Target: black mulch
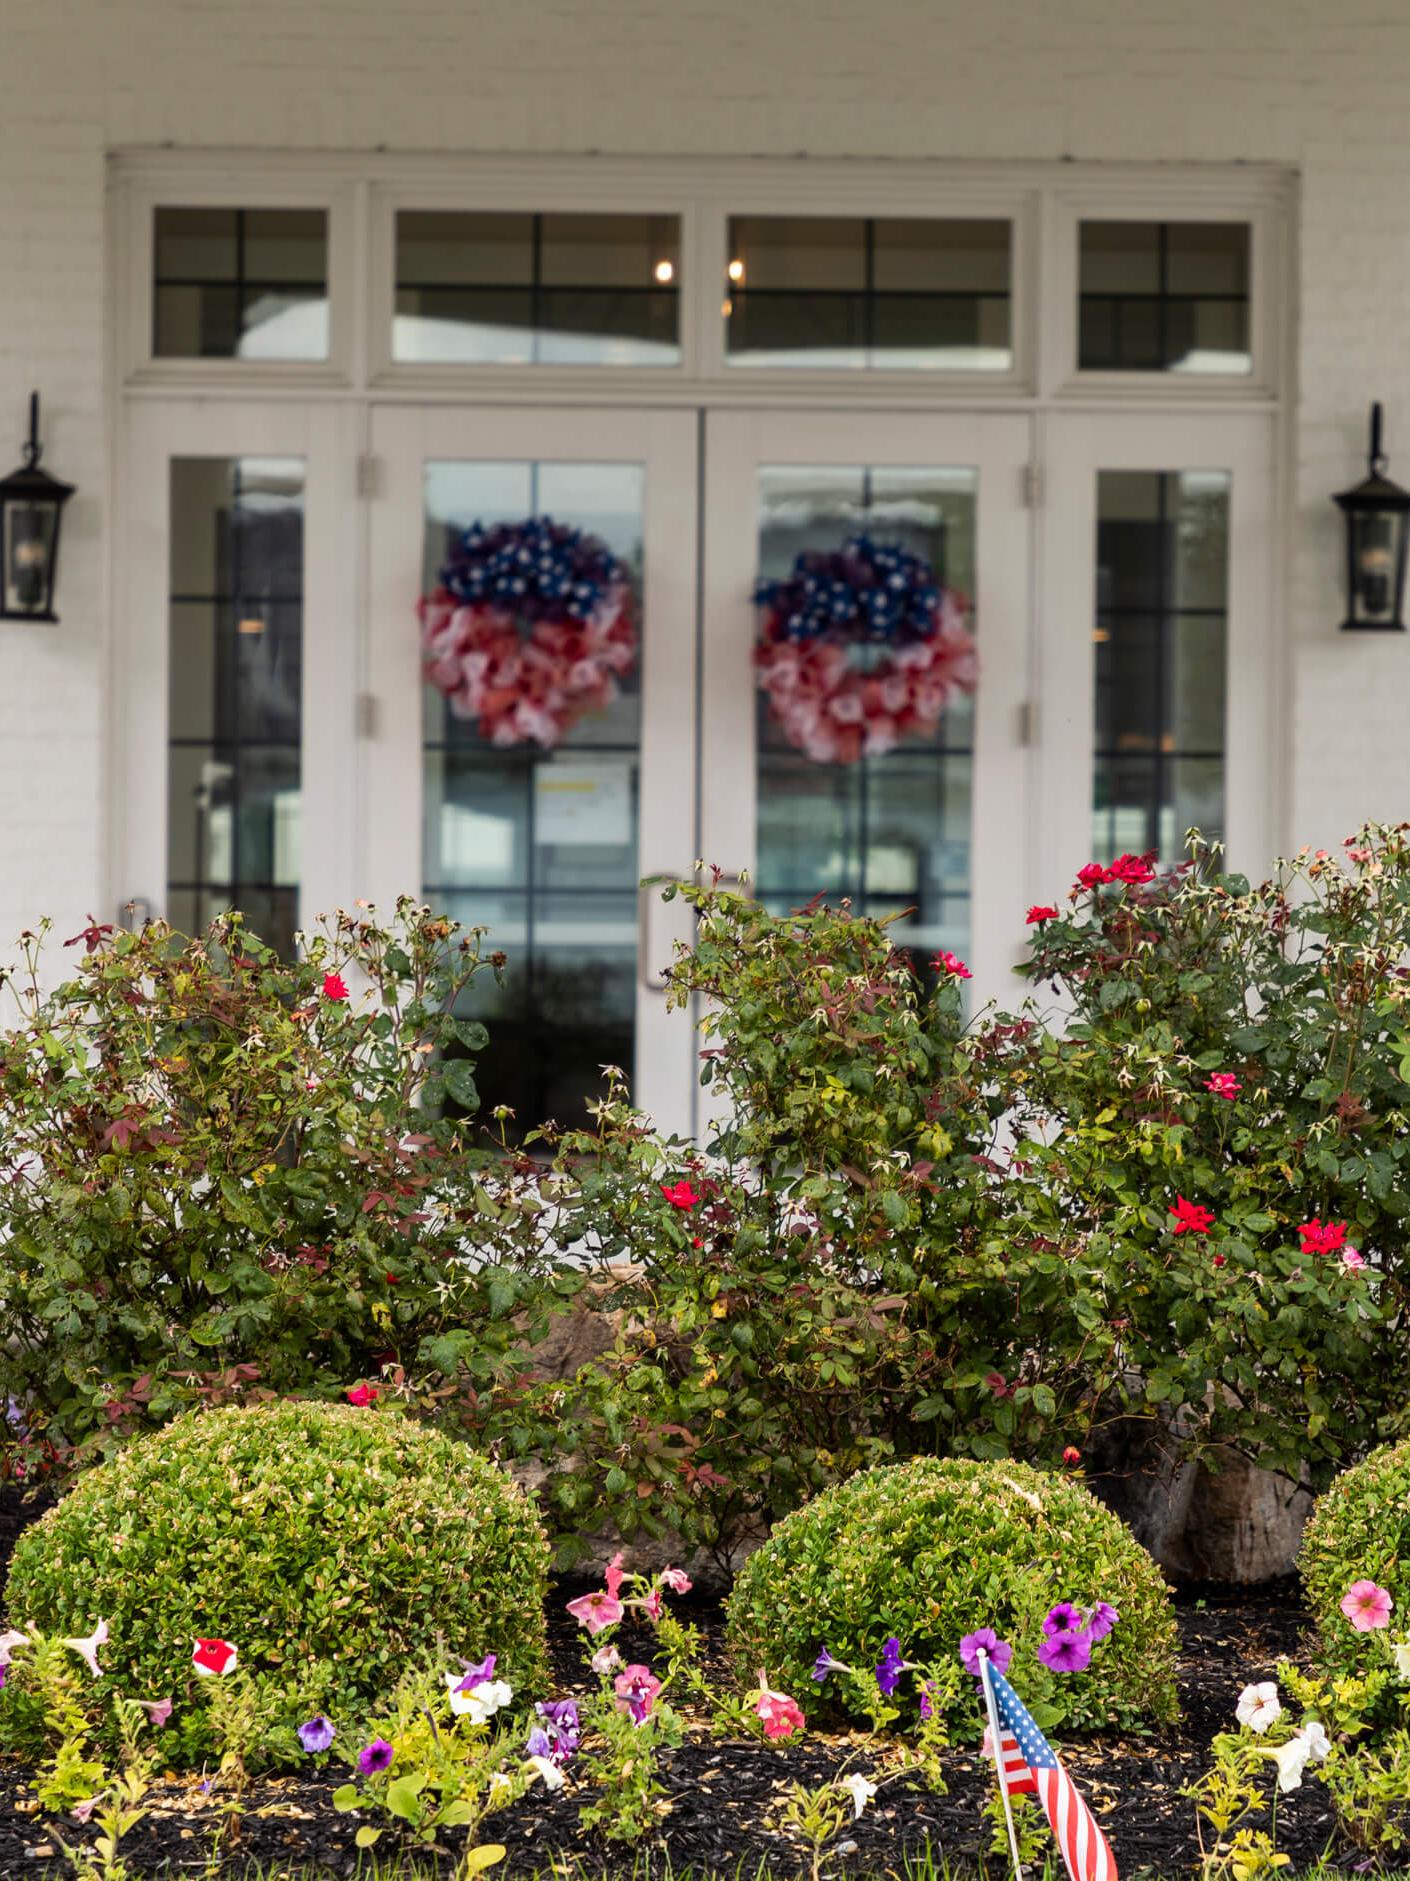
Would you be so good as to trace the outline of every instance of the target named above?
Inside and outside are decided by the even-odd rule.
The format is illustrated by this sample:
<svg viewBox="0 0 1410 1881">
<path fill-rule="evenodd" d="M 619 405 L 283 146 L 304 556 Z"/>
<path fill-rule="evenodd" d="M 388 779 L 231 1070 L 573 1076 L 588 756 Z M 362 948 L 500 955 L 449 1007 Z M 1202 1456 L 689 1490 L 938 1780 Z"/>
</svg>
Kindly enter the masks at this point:
<svg viewBox="0 0 1410 1881">
<path fill-rule="evenodd" d="M 1198 1860 L 1193 1804 L 1179 1792 L 1206 1768 L 1206 1747 L 1216 1731 L 1230 1728 L 1235 1700 L 1243 1684 L 1269 1675 L 1279 1654 L 1297 1654 L 1304 1617 L 1294 1582 L 1255 1589 L 1186 1588 L 1177 1595 L 1182 1647 L 1180 1682 L 1183 1724 L 1145 1736 L 1067 1744 L 1065 1758 L 1103 1824 L 1123 1876 L 1189 1874 Z M 809 1734 L 796 1743 L 722 1742 L 700 1731 L 662 1759 L 666 1793 L 656 1835 L 634 1850 L 580 1832 L 574 1783 L 552 1797 L 536 1788 L 518 1810 L 495 1816 L 485 1835 L 506 1844 L 509 1857 L 495 1875 L 525 1875 L 553 1864 L 628 1872 L 639 1857 L 730 1875 L 766 1863 L 781 1875 L 799 1874 L 806 1857 L 776 1826 L 779 1797 L 792 1781 L 813 1785 L 855 1768 L 873 1774 L 874 1759 L 858 1740 Z M 824 1862 L 825 1873 L 895 1870 L 903 1855 L 933 1854 L 970 1869 L 983 1859 L 990 1829 L 980 1810 L 994 1779 L 974 1752 L 955 1751 L 947 1760 L 947 1795 L 888 1784 Z M 356 1819 L 335 1815 L 327 1798 L 344 1773 L 319 1778 L 259 1780 L 250 1791 L 240 1845 L 228 1852 L 232 1870 L 257 1860 L 278 1872 L 340 1876 L 357 1872 Z M 124 1840 L 123 1852 L 135 1874 L 205 1872 L 216 1811 L 191 1778 L 162 1785 L 153 1814 Z M 28 1794 L 26 1771 L 0 1762 L 0 1877 L 43 1874 L 60 1851 Z M 1338 1846 L 1324 1790 L 1313 1780 L 1279 1802 L 1279 1843 L 1300 1870 L 1330 1852 L 1350 1867 L 1356 1858 Z M 556 1683 L 562 1692 L 584 1689 L 580 1633 L 561 1609 L 570 1590 L 556 1591 L 550 1621 Z M 720 1607 L 691 1597 L 682 1608 L 707 1634 L 709 1663 L 722 1669 Z M 15 1530 L 14 1512 L 0 1491 L 0 1574 Z M 628 1634 L 622 1648 L 646 1659 L 650 1637 Z M 66 1840 L 88 1838 L 72 1823 L 62 1825 Z M 392 1838 L 385 1836 L 378 1852 L 386 1859 Z"/>
</svg>

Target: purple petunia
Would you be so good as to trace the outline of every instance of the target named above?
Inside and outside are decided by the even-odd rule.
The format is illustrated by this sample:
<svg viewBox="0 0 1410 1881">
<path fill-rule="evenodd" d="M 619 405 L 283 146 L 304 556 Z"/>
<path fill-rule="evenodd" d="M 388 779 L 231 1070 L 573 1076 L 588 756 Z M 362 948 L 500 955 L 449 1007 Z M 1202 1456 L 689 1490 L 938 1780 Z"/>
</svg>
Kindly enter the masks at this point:
<svg viewBox="0 0 1410 1881">
<path fill-rule="evenodd" d="M 825 1646 L 819 1652 L 812 1671 L 812 1679 L 821 1684 L 834 1672 L 850 1672 L 852 1668 L 835 1659 Z"/>
<path fill-rule="evenodd" d="M 531 1758 L 537 1757 L 551 1760 L 553 1753 L 552 1745 L 548 1733 L 540 1726 L 535 1726 L 530 1731 L 526 1740 L 525 1755 Z"/>
<path fill-rule="evenodd" d="M 336 1735 L 335 1727 L 324 1714 L 317 1714 L 297 1728 L 297 1735 L 304 1751 L 309 1754 L 316 1754 L 330 1749 Z"/>
<path fill-rule="evenodd" d="M 492 1653 L 487 1655 L 483 1661 L 478 1664 L 461 1660 L 465 1676 L 463 1685 L 458 1688 L 468 1691 L 473 1689 L 475 1685 L 489 1681 L 493 1676 L 498 1656 Z"/>
<path fill-rule="evenodd" d="M 1066 1629 L 1046 1638 L 1038 1649 L 1038 1661 L 1050 1670 L 1057 1672 L 1083 1672 L 1089 1668 L 1091 1653 L 1091 1637 L 1085 1630 Z"/>
<path fill-rule="evenodd" d="M 1052 1607 L 1042 1621 L 1042 1630 L 1045 1635 L 1051 1637 L 1061 1632 L 1077 1631 L 1082 1628 L 1084 1616 L 1080 1608 L 1070 1601 L 1062 1601 Z"/>
<path fill-rule="evenodd" d="M 362 1775 L 369 1776 L 385 1770 L 391 1766 L 395 1756 L 394 1747 L 383 1738 L 375 1738 L 360 1751 L 357 1758 L 357 1766 Z"/>
<path fill-rule="evenodd" d="M 966 1670 L 975 1677 L 980 1677 L 979 1651 L 983 1650 L 996 1671 L 1003 1675 L 1007 1673 L 1012 1659 L 1012 1647 L 1008 1642 L 999 1638 L 991 1627 L 983 1627 L 962 1638 L 959 1648 L 959 1655 Z"/>
<path fill-rule="evenodd" d="M 1087 1630 L 1094 1643 L 1104 1638 L 1113 1630 L 1120 1617 L 1118 1610 L 1104 1601 L 1096 1601 L 1087 1620 Z"/>
<path fill-rule="evenodd" d="M 924 1721 L 930 1720 L 934 1714 L 933 1696 L 939 1688 L 936 1681 L 927 1680 L 922 1683 L 919 1696 L 919 1717 Z"/>
<path fill-rule="evenodd" d="M 571 1698 L 559 1701 L 540 1702 L 535 1706 L 536 1714 L 542 1722 L 539 1728 L 549 1747 L 546 1751 L 528 1753 L 547 1755 L 557 1762 L 566 1763 L 578 1750 L 581 1740 L 581 1724 L 577 1705 Z"/>
<path fill-rule="evenodd" d="M 909 1668 L 901 1655 L 898 1637 L 892 1636 L 885 1641 L 880 1662 L 875 1666 L 875 1676 L 879 1691 L 885 1696 L 891 1696 L 899 1685 L 901 1673 Z"/>
</svg>

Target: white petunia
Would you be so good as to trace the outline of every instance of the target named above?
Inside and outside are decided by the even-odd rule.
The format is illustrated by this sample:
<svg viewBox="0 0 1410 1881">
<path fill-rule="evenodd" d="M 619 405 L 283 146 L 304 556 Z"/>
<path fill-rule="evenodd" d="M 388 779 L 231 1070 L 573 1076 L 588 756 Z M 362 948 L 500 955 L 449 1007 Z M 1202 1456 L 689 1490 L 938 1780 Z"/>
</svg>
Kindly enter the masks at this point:
<svg viewBox="0 0 1410 1881">
<path fill-rule="evenodd" d="M 459 1678 L 454 1674 L 446 1674 L 445 1679 L 452 1712 L 458 1716 L 468 1716 L 473 1724 L 483 1724 L 497 1711 L 509 1703 L 512 1698 L 512 1687 L 504 1680 L 483 1680 L 471 1686 L 463 1677 Z"/>
<path fill-rule="evenodd" d="M 1288 1792 L 1298 1789 L 1301 1785 L 1303 1771 L 1310 1755 L 1308 1744 L 1299 1733 L 1281 1745 L 1264 1747 L 1263 1753 L 1273 1759 L 1278 1765 L 1278 1786 L 1281 1791 Z"/>
<path fill-rule="evenodd" d="M 546 1788 L 552 1791 L 563 1788 L 565 1781 L 564 1773 L 551 1759 L 539 1756 L 526 1759 L 528 1765 L 542 1780 Z"/>
<path fill-rule="evenodd" d="M 1276 1683 L 1270 1681 L 1244 1687 L 1236 1707 L 1236 1717 L 1239 1723 L 1257 1734 L 1262 1734 L 1281 1716 L 1282 1708 Z"/>
<path fill-rule="evenodd" d="M 854 1820 L 860 1818 L 868 1804 L 877 1792 L 877 1786 L 859 1772 L 854 1772 L 839 1780 L 839 1786 L 849 1791 L 852 1799 Z"/>
<path fill-rule="evenodd" d="M 1410 1680 L 1410 1640 L 1392 1645 L 1391 1649 L 1394 1659 L 1398 1676 L 1403 1680 Z"/>
<path fill-rule="evenodd" d="M 1331 1742 L 1321 1722 L 1314 1718 L 1306 1721 L 1297 1735 L 1307 1744 L 1309 1761 L 1320 1762 L 1327 1758 L 1331 1750 Z"/>
</svg>

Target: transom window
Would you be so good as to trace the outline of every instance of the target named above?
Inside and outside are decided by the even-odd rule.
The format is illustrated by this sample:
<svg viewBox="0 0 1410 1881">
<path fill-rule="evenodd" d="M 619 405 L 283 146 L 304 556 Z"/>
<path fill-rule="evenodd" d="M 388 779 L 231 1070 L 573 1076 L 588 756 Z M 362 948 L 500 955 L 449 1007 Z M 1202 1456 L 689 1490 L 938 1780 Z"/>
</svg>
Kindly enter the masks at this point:
<svg viewBox="0 0 1410 1881">
<path fill-rule="evenodd" d="M 1134 221 L 1086 220 L 1080 224 L 1079 300 L 1079 364 L 1084 369 L 1222 374 L 1250 372 L 1250 226 L 1245 222 Z"/>
<path fill-rule="evenodd" d="M 157 357 L 264 360 L 324 360 L 329 354 L 329 309 L 326 211 L 319 209 L 180 207 L 157 207 L 154 230 L 154 352 Z"/>
</svg>

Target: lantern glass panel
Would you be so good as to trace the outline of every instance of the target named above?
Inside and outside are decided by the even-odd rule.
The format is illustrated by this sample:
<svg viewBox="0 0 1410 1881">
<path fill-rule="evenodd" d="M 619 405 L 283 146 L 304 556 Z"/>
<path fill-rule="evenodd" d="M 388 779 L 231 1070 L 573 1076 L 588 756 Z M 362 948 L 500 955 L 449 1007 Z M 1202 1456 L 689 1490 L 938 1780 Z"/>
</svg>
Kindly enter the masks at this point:
<svg viewBox="0 0 1410 1881">
<path fill-rule="evenodd" d="M 1398 622 L 1400 594 L 1403 579 L 1405 515 L 1387 510 L 1354 511 L 1350 518 L 1354 616 L 1366 625 L 1391 626 Z"/>
<path fill-rule="evenodd" d="M 58 505 L 51 501 L 14 499 L 3 508 L 3 548 L 4 612 L 10 616 L 43 615 L 49 612 L 58 522 Z"/>
</svg>

